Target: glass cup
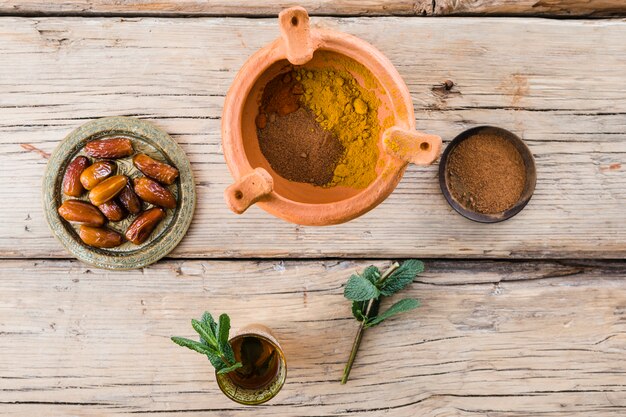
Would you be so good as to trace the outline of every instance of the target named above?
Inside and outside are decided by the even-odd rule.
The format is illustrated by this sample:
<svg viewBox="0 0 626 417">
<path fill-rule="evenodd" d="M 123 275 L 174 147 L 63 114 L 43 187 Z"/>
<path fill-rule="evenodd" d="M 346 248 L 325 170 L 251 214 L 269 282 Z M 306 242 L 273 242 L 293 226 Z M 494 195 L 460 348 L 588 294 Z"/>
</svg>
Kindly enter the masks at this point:
<svg viewBox="0 0 626 417">
<path fill-rule="evenodd" d="M 243 405 L 256 405 L 264 403 L 274 397 L 281 389 L 285 383 L 287 368 L 284 354 L 277 340 L 269 328 L 260 324 L 251 324 L 239 330 L 229 341 L 233 349 L 236 360 L 242 362 L 243 367 L 227 374 L 216 374 L 217 383 L 223 393 L 232 400 Z"/>
</svg>

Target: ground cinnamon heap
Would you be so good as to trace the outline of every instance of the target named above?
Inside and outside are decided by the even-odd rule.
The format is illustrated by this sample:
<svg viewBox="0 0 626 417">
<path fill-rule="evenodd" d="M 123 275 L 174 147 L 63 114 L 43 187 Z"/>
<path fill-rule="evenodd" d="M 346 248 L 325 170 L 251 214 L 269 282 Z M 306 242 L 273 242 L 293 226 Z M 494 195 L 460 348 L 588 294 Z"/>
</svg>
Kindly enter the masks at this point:
<svg viewBox="0 0 626 417">
<path fill-rule="evenodd" d="M 451 194 L 458 202 L 468 209 L 485 214 L 495 214 L 503 212 L 514 206 L 522 195 L 526 180 L 526 172 L 524 162 L 519 152 L 511 142 L 493 134 L 477 134 L 466 139 L 453 149 L 449 156 L 446 174 Z"/>
<path fill-rule="evenodd" d="M 333 180 L 335 168 L 344 152 L 344 147 L 335 135 L 321 127 L 313 113 L 300 105 L 303 87 L 292 70 L 276 77 L 267 84 L 263 92 L 259 113 L 256 119 L 257 132 L 261 151 L 274 171 L 283 177 L 291 181 L 308 183 L 319 186 L 325 186 Z"/>
<path fill-rule="evenodd" d="M 342 145 L 332 133 L 324 130 L 316 121 L 312 113 L 303 107 L 284 116 L 276 116 L 270 115 L 266 127 L 258 130 L 259 144 L 262 152 L 274 170 L 283 177 L 292 181 L 309 183 L 323 187 L 333 179 L 333 173 L 339 159 L 343 153 Z"/>
</svg>

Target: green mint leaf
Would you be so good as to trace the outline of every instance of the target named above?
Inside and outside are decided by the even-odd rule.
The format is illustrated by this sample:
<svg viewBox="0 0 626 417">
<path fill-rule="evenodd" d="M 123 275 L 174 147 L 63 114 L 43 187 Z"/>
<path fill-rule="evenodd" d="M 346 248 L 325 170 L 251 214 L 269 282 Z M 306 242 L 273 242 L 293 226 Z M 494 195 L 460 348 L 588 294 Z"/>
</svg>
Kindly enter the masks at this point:
<svg viewBox="0 0 626 417">
<path fill-rule="evenodd" d="M 363 321 L 364 317 L 363 309 L 365 308 L 365 302 L 353 301 L 352 304 L 352 313 L 355 318 L 359 321 Z"/>
<path fill-rule="evenodd" d="M 420 303 L 417 299 L 410 299 L 406 298 L 408 299 L 403 299 L 395 303 L 391 307 L 381 314 L 368 320 L 365 325 L 365 327 L 372 327 L 382 322 L 388 318 L 397 314 L 409 311 L 419 307 Z"/>
<path fill-rule="evenodd" d="M 185 338 L 179 337 L 171 337 L 172 341 L 180 346 L 188 348 L 202 354 L 206 354 L 215 353 L 215 352 L 211 347 L 199 342 Z"/>
<path fill-rule="evenodd" d="M 218 341 L 220 350 L 223 355 L 229 363 L 235 363 L 235 358 L 233 350 L 229 342 L 230 323 L 230 319 L 227 314 L 223 314 L 219 316 L 218 333 Z"/>
<path fill-rule="evenodd" d="M 211 329 L 213 334 L 217 334 L 218 333 L 217 324 L 210 313 L 205 311 L 202 317 L 201 322 L 206 325 Z"/>
<path fill-rule="evenodd" d="M 372 265 L 366 268 L 361 275 L 373 284 L 374 284 L 380 279 L 381 275 L 381 274 L 378 268 Z"/>
<path fill-rule="evenodd" d="M 217 325 L 214 320 L 211 314 L 210 313 L 205 311 L 202 316 L 200 321 L 204 326 L 209 328 L 210 329 L 212 334 L 217 334 Z M 207 342 L 203 337 L 200 338 L 201 342 L 209 344 L 211 342 Z"/>
<path fill-rule="evenodd" d="M 238 362 L 233 365 L 232 366 L 223 368 L 218 370 L 217 373 L 218 374 L 222 374 L 229 373 L 233 371 L 242 367 L 243 366 L 242 363 Z"/>
<path fill-rule="evenodd" d="M 424 263 L 418 260 L 413 259 L 406 261 L 385 280 L 380 288 L 381 295 L 389 296 L 398 292 L 411 283 L 416 276 L 424 271 Z"/>
<path fill-rule="evenodd" d="M 218 373 L 225 373 L 230 372 L 242 366 L 241 364 L 236 362 L 234 353 L 232 347 L 229 342 L 230 320 L 227 314 L 222 314 L 219 318 L 219 323 L 216 323 L 211 314 L 206 311 L 200 320 L 191 319 L 192 328 L 200 335 L 200 342 L 180 337 L 172 337 L 171 340 L 175 343 L 181 346 L 186 347 L 202 354 L 205 354 Z"/>
<path fill-rule="evenodd" d="M 234 353 L 231 344 L 228 342 L 221 346 L 222 352 L 222 353 L 226 359 L 229 363 L 233 363 L 236 361 Z"/>
<path fill-rule="evenodd" d="M 218 342 L 220 346 L 228 343 L 230 328 L 230 317 L 226 314 L 221 314 L 219 318 L 218 331 Z"/>
<path fill-rule="evenodd" d="M 218 373 L 223 369 L 229 366 L 222 360 L 218 353 L 208 353 L 207 356 L 209 360 Z"/>
<path fill-rule="evenodd" d="M 380 294 L 380 292 L 372 282 L 359 275 L 352 275 L 349 279 L 344 289 L 344 297 L 353 301 L 365 301 L 373 298 L 377 298 Z"/>
<path fill-rule="evenodd" d="M 217 344 L 217 339 L 211 328 L 205 324 L 197 320 L 192 319 L 192 326 L 194 329 L 206 343 L 206 344 L 211 346 L 217 350 L 218 342 Z"/>
<path fill-rule="evenodd" d="M 358 301 L 354 301 L 352 305 L 352 311 L 353 315 L 358 321 L 362 321 L 368 318 L 365 313 L 368 305 L 370 301 L 364 301 L 362 302 Z M 379 300 L 374 300 L 369 310 L 368 316 L 371 317 L 375 316 L 378 312 L 380 304 Z"/>
</svg>

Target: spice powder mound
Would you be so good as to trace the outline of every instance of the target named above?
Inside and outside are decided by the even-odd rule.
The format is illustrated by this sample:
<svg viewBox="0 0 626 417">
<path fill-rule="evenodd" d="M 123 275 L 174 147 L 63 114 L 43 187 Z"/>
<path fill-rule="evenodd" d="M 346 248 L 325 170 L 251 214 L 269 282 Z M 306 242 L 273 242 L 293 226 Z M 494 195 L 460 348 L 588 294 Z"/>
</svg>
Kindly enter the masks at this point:
<svg viewBox="0 0 626 417">
<path fill-rule="evenodd" d="M 294 112 L 281 117 L 270 116 L 265 129 L 259 129 L 259 142 L 262 152 L 272 167 L 279 175 L 292 181 L 309 183 L 320 186 L 327 184 L 333 179 L 333 172 L 343 152 L 343 146 L 332 133 L 325 130 L 318 124 L 310 111 L 301 107 Z"/>
<path fill-rule="evenodd" d="M 526 172 L 524 162 L 519 152 L 512 143 L 501 137 L 491 134 L 477 134 L 462 141 L 451 153 L 449 157 L 446 174 L 451 194 L 458 202 L 468 209 L 485 214 L 495 214 L 503 212 L 513 207 L 522 195 L 526 180 Z"/>
<path fill-rule="evenodd" d="M 308 183 L 319 186 L 326 186 L 333 178 L 335 169 L 344 151 L 344 147 L 335 135 L 321 127 L 310 110 L 299 105 L 304 88 L 292 70 L 271 80 L 264 89 L 258 115 L 255 122 L 261 151 L 274 171 L 283 177 L 291 181 Z"/>
<path fill-rule="evenodd" d="M 378 117 L 379 100 L 374 91 L 363 87 L 350 72 L 329 67 L 319 69 L 309 70 L 302 68 L 295 71 L 303 86 L 304 93 L 301 98 L 301 103 L 315 114 L 317 122 L 325 129 L 337 136 L 345 150 L 334 172 L 334 176 L 328 186 L 343 186 L 360 189 L 365 188 L 375 180 L 377 175 L 376 169 L 379 158 L 378 142 L 380 134 L 380 127 Z M 365 85 L 375 84 L 373 76 L 363 68 L 359 68 L 355 62 L 340 60 L 340 66 L 352 69 L 363 77 Z"/>
<path fill-rule="evenodd" d="M 279 75 L 267 83 L 263 91 L 256 120 L 257 134 L 261 151 L 274 171 L 288 180 L 309 183 L 323 187 L 343 186 L 360 189 L 365 188 L 376 179 L 379 162 L 378 142 L 381 129 L 388 127 L 386 120 L 381 127 L 378 118 L 378 109 L 380 102 L 375 93 L 377 83 L 371 74 L 353 62 L 334 59 L 328 67 L 316 68 L 292 67 L 290 71 Z M 363 78 L 364 87 L 356 80 L 351 71 Z"/>
</svg>

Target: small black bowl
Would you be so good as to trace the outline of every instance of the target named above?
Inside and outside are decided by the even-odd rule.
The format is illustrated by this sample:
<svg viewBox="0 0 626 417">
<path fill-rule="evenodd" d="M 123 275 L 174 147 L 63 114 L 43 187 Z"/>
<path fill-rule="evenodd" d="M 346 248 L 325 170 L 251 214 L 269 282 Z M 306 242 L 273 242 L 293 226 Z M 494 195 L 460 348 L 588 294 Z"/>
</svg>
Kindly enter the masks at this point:
<svg viewBox="0 0 626 417">
<path fill-rule="evenodd" d="M 486 223 L 494 223 L 506 220 L 512 217 L 521 211 L 530 200 L 535 189 L 536 181 L 536 171 L 534 159 L 530 150 L 520 137 L 505 129 L 492 126 L 478 126 L 465 131 L 458 135 L 447 147 L 442 155 L 439 167 L 439 181 L 442 192 L 451 207 L 464 217 L 477 222 Z M 514 145 L 520 154 L 524 162 L 526 171 L 526 180 L 524 189 L 518 201 L 512 207 L 501 213 L 490 214 L 486 214 L 473 211 L 460 204 L 452 195 L 449 188 L 447 172 L 447 165 L 449 156 L 454 149 L 463 141 L 476 134 L 491 134 L 505 139 Z"/>
</svg>

